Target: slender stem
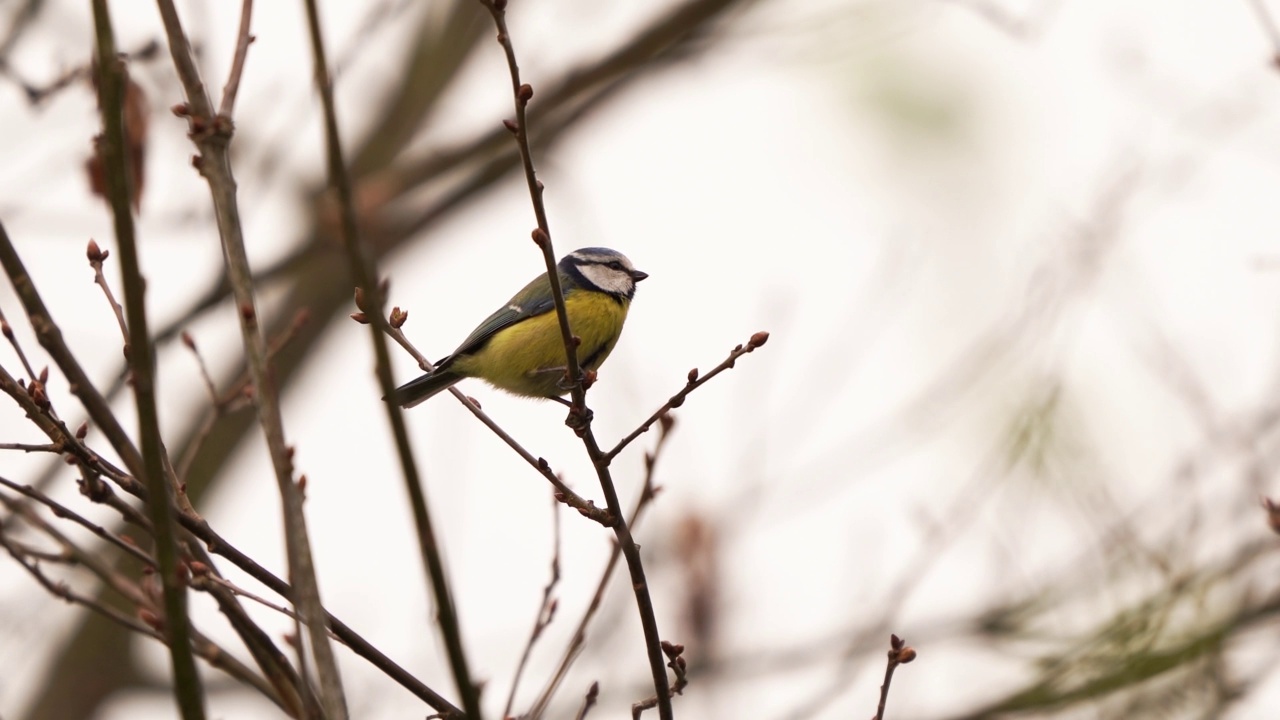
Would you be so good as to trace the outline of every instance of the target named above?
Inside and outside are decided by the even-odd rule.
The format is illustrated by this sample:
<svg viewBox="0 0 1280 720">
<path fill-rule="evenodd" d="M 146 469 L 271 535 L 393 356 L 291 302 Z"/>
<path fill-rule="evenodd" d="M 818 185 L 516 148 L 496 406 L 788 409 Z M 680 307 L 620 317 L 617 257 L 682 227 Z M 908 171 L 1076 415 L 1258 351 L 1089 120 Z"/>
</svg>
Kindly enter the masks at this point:
<svg viewBox="0 0 1280 720">
<path fill-rule="evenodd" d="M 569 642 L 562 653 L 560 661 L 543 690 L 526 716 L 534 718 L 541 717 L 560 684 L 567 675 L 572 664 L 580 656 L 590 624 L 602 607 L 605 594 L 621 555 L 618 544 L 614 543 L 608 560 L 599 578 L 591 600 L 579 621 Z M 653 500 L 657 492 L 654 480 L 658 461 L 665 447 L 674 420 L 669 417 L 660 424 L 660 434 L 652 452 L 646 454 L 646 469 L 642 491 L 628 519 L 629 526 L 634 528 L 643 516 L 644 511 Z"/>
<path fill-rule="evenodd" d="M 94 523 L 36 489 L 26 485 L 22 485 L 0 476 L 0 485 L 48 507 L 58 517 L 68 519 L 88 530 L 101 539 L 106 541 L 142 563 L 148 567 L 154 567 L 156 562 L 139 548 L 124 541 L 101 526 Z"/>
<path fill-rule="evenodd" d="M 1250 0 L 1250 4 L 1254 11 L 1268 39 L 1272 46 L 1274 58 L 1280 60 L 1280 29 L 1267 6 L 1265 0 Z"/>
<path fill-rule="evenodd" d="M 120 304 L 115 298 L 111 290 L 103 269 L 106 254 L 99 250 L 95 242 L 90 241 L 90 264 L 95 274 L 95 282 L 102 290 L 114 314 L 126 347 L 130 344 L 130 335 L 123 309 Z"/>
<path fill-rule="evenodd" d="M 36 380 L 37 376 L 10 325 L 4 315 L 2 310 L 0 310 L 0 332 L 8 341 L 13 348 L 27 374 L 29 380 Z"/>
<path fill-rule="evenodd" d="M 599 685 L 598 681 L 594 681 L 591 685 L 575 717 L 575 720 L 584 720 L 589 711 L 596 703 L 598 699 L 599 689 Z"/>
<path fill-rule="evenodd" d="M 371 336 L 376 358 L 376 373 L 384 396 L 390 397 L 396 388 L 391 373 L 390 354 L 384 334 L 383 293 L 377 282 L 377 270 L 372 253 L 359 237 L 351 183 L 343 153 L 338 127 L 330 74 L 323 41 L 319 13 L 315 0 L 305 0 L 316 84 L 321 98 L 324 119 L 329 183 L 336 196 L 340 212 L 340 227 L 357 286 L 372 310 Z M 437 620 L 442 633 L 451 669 L 467 718 L 480 720 L 482 716 L 478 689 L 471 679 L 461 635 L 461 625 L 446 575 L 421 479 L 413 454 L 401 408 L 393 401 L 384 404 L 393 433 L 404 481 L 414 517 L 420 551 L 437 609 Z"/>
<path fill-rule="evenodd" d="M 141 274 L 133 224 L 129 176 L 139 168 L 130 168 L 125 149 L 124 109 L 125 81 L 120 60 L 116 55 L 114 36 L 105 0 L 93 0 L 99 101 L 104 131 L 99 147 L 121 260 L 130 350 L 129 354 L 139 426 L 143 475 L 151 499 L 146 506 L 153 530 L 157 568 L 162 583 L 164 608 L 163 631 L 168 640 L 174 681 L 175 698 L 184 720 L 201 720 L 205 717 L 203 691 L 191 647 L 192 637 L 185 585 L 181 576 L 172 506 L 172 489 L 166 478 L 155 393 L 154 355 L 148 331 L 145 303 L 145 282 Z"/>
<path fill-rule="evenodd" d="M 661 720 L 672 720 L 673 716 L 668 679 L 654 610 L 639 552 L 625 520 L 608 467 L 609 459 L 600 449 L 591 429 L 591 414 L 585 403 L 584 377 L 577 359 L 578 339 L 571 332 L 543 198 L 543 186 L 537 179 L 529 145 L 526 107 L 533 94 L 532 87 L 521 83 L 517 60 L 505 18 L 505 1 L 500 5 L 492 0 L 479 0 L 492 14 L 498 35 L 497 39 L 505 53 L 510 74 L 515 107 L 515 122 L 507 127 L 515 134 L 537 223 L 533 238 L 542 251 L 566 354 L 566 365 L 572 399 L 570 416 L 595 468 L 609 511 L 615 518 L 613 529 L 629 570 L 643 632 Z"/>
<path fill-rule="evenodd" d="M 5 228 L 0 223 L 0 261 L 27 315 L 37 339 L 69 382 L 71 392 L 79 399 L 95 425 L 102 433 L 133 476 L 139 478 L 144 477 L 141 455 L 132 440 L 119 422 L 107 401 L 97 389 L 64 340 L 60 329 L 54 321 Z"/>
<path fill-rule="evenodd" d="M 686 385 L 632 432 L 621 440 L 605 455 L 605 461 L 610 462 L 628 445 L 645 432 L 671 410 L 682 405 L 687 395 L 723 371 L 733 368 L 737 358 L 752 352 L 766 342 L 769 336 L 767 332 L 758 332 L 753 335 L 746 345 L 738 345 L 730 353 L 727 359 L 705 375 L 699 378 L 696 369 L 691 371 Z"/>
<path fill-rule="evenodd" d="M 250 32 L 253 4 L 253 0 L 243 0 L 236 45 L 233 57 L 233 61 L 227 82 L 224 86 L 223 94 L 218 113 L 222 116 L 230 118 L 232 116 L 249 45 L 254 39 Z"/>
<path fill-rule="evenodd" d="M 230 117 L 215 117 L 173 0 L 157 0 L 175 68 L 185 89 L 186 107 L 192 138 L 201 152 L 195 164 L 210 186 L 228 277 L 237 306 L 259 422 L 262 426 L 281 498 L 289 574 L 297 595 L 293 599 L 305 625 L 317 669 L 324 710 L 329 720 L 346 720 L 348 713 L 341 678 L 327 632 L 301 497 L 294 482 L 291 455 L 285 441 L 277 388 L 270 369 L 266 342 L 259 322 L 250 268 L 245 246 L 229 152 L 232 129 Z"/>
<path fill-rule="evenodd" d="M 558 605 L 552 594 L 560 579 L 560 558 L 561 536 L 560 517 L 558 502 L 552 502 L 553 524 L 553 552 L 551 566 L 550 579 L 543 589 L 542 598 L 535 622 L 516 669 L 503 713 L 503 717 L 511 717 L 511 712 L 521 679 L 535 645 L 545 629 L 553 620 Z"/>
<path fill-rule="evenodd" d="M 118 572 L 99 554 L 88 552 L 71 541 L 68 537 L 38 515 L 30 506 L 17 504 L 0 494 L 0 503 L 20 514 L 28 525 L 48 536 L 63 549 L 56 557 L 34 553 L 10 539 L 6 542 L 0 529 L 0 543 L 52 594 L 69 602 L 86 606 L 129 629 L 160 641 L 168 642 L 162 633 L 161 619 L 157 617 L 147 623 L 125 616 L 102 600 L 76 593 L 64 582 L 56 582 L 45 576 L 37 564 L 25 562 L 23 557 L 85 568 L 105 586 L 116 592 L 127 602 L 138 608 L 154 608 L 150 596 L 136 583 Z M 192 650 L 212 666 L 222 670 L 240 682 L 256 689 L 277 704 L 281 702 L 271 685 L 221 647 L 194 629 L 192 633 Z M 155 567 L 154 560 L 142 553 L 147 566 Z"/>
</svg>

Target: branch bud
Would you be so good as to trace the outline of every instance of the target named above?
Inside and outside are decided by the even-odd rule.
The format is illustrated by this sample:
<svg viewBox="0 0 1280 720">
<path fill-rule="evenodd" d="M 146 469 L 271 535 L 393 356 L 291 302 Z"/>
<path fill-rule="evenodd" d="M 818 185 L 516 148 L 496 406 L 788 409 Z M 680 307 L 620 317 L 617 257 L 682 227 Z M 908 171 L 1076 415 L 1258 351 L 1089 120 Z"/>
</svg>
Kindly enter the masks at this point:
<svg viewBox="0 0 1280 720">
<path fill-rule="evenodd" d="M 96 265 L 101 263 L 106 259 L 107 255 L 93 239 L 90 239 L 87 246 L 86 255 L 91 265 Z"/>
<path fill-rule="evenodd" d="M 392 308 L 392 310 L 389 316 L 389 323 L 392 328 L 397 329 L 401 328 L 406 321 L 409 313 L 397 306 Z"/>
<path fill-rule="evenodd" d="M 754 349 L 762 346 L 769 340 L 769 332 L 761 331 L 752 335 L 748 343 L 748 349 Z"/>
</svg>

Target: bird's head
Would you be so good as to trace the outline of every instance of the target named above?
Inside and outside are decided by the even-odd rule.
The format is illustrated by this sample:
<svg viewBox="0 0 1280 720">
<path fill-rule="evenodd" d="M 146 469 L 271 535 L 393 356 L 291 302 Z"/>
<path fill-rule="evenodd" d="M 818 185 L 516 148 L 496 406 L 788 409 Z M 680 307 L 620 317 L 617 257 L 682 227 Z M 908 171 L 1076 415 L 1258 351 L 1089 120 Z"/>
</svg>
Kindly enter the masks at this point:
<svg viewBox="0 0 1280 720">
<path fill-rule="evenodd" d="M 636 283 L 648 277 L 647 273 L 637 270 L 626 256 L 612 249 L 597 247 L 578 249 L 564 257 L 559 264 L 561 272 L 567 274 L 582 287 L 607 293 L 616 297 L 630 299 L 634 296 Z"/>
</svg>

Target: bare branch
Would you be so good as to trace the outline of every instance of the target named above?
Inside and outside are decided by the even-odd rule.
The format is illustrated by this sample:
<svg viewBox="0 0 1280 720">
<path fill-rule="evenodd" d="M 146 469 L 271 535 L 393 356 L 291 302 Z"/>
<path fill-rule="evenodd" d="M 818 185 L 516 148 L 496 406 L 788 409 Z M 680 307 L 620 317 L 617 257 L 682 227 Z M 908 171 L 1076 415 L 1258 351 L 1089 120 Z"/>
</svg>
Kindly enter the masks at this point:
<svg viewBox="0 0 1280 720">
<path fill-rule="evenodd" d="M 218 113 L 223 118 L 231 119 L 249 46 L 255 39 L 250 33 L 253 4 L 253 0 L 243 0 L 242 4 L 241 15 L 232 65 L 227 82 L 224 86 L 223 94 Z"/>
<path fill-rule="evenodd" d="M 214 115 L 173 0 L 157 0 L 174 65 L 185 91 L 186 105 L 180 110 L 188 119 L 192 138 L 201 153 L 194 164 L 206 179 L 211 191 L 229 282 L 237 305 L 241 331 L 260 424 L 264 434 L 281 498 L 289 570 L 298 594 L 294 599 L 306 626 L 317 667 L 325 712 L 331 720 L 345 720 L 347 713 L 341 678 L 324 625 L 324 616 L 300 493 L 293 480 L 293 466 L 285 438 L 276 385 L 270 372 L 267 345 L 259 323 L 252 277 L 245 247 L 229 153 L 232 125 L 228 117 Z"/>
<path fill-rule="evenodd" d="M 733 368 L 737 358 L 752 352 L 765 344 L 769 338 L 769 332 L 757 332 L 751 337 L 746 345 L 738 345 L 730 353 L 727 359 L 704 376 L 700 377 L 696 368 L 690 371 L 686 385 L 683 389 L 674 395 L 635 430 L 623 439 L 612 449 L 603 455 L 605 462 L 610 462 L 624 448 L 642 434 L 671 410 L 681 406 L 688 395 L 702 385 L 725 370 Z"/>
<path fill-rule="evenodd" d="M 141 473 L 151 498 L 147 508 L 152 525 L 158 574 L 162 582 L 165 618 L 163 629 L 170 652 L 175 698 L 184 720 L 204 720 L 204 689 L 192 653 L 192 630 L 187 610 L 186 588 L 180 570 L 172 503 L 160 430 L 154 384 L 155 360 L 147 323 L 143 282 L 133 227 L 134 179 L 141 169 L 132 167 L 126 149 L 124 120 L 126 79 L 122 63 L 116 56 L 114 34 L 105 0 L 93 0 L 93 13 L 95 22 L 97 86 L 103 129 L 98 148 L 103 164 L 106 194 L 111 206 L 119 251 L 128 319 L 128 357 L 131 367 L 141 440 Z M 95 271 L 101 279 L 101 256 L 99 252 Z M 100 283 L 110 298 L 105 279 Z"/>
<path fill-rule="evenodd" d="M 890 642 L 891 647 L 887 654 L 886 668 L 883 682 L 881 686 L 878 705 L 874 720 L 883 720 L 890 686 L 894 672 L 899 665 L 912 662 L 916 657 L 916 652 L 913 648 L 906 646 L 905 641 L 896 635 L 891 635 Z"/>
<path fill-rule="evenodd" d="M 523 651 L 514 676 L 502 717 L 509 717 L 511 712 L 520 681 L 534 646 L 547 626 L 552 622 L 557 608 L 557 603 L 553 596 L 553 592 L 560 579 L 560 562 L 561 528 L 557 502 L 552 502 L 553 524 L 553 550 L 550 579 L 543 589 L 542 598 L 532 631 Z"/>
<path fill-rule="evenodd" d="M 382 330 L 385 289 L 379 282 L 373 249 L 363 242 L 359 234 L 351 179 L 344 156 L 337 120 L 330 73 L 324 45 L 318 7 L 315 0 L 305 0 L 315 82 L 321 98 L 324 121 L 328 182 L 338 204 L 340 232 L 356 283 L 357 305 L 370 312 L 375 324 L 369 329 L 376 359 L 376 375 L 385 397 L 390 397 L 394 391 L 389 350 Z M 473 720 L 481 719 L 479 690 L 471 679 L 461 635 L 461 625 L 446 576 L 419 471 L 413 454 L 401 409 L 397 403 L 387 401 L 384 405 L 394 439 L 403 479 L 413 514 L 419 549 L 436 606 L 436 619 L 441 629 L 451 670 L 467 716 Z"/>
</svg>

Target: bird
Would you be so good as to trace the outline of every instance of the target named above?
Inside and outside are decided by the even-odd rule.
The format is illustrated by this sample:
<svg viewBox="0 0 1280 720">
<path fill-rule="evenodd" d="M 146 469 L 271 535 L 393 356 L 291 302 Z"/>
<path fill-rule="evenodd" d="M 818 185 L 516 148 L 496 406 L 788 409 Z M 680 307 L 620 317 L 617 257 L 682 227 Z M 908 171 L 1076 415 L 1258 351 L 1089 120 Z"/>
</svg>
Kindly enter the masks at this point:
<svg viewBox="0 0 1280 720">
<path fill-rule="evenodd" d="M 521 396 L 561 401 L 570 388 L 566 375 L 565 347 L 547 274 L 541 274 L 513 296 L 507 303 L 479 324 L 454 352 L 437 362 L 433 370 L 397 388 L 390 399 L 405 408 L 412 408 L 466 378 L 480 378 L 496 388 Z M 565 255 L 556 266 L 571 330 L 581 341 L 576 351 L 580 368 L 595 372 L 617 345 L 637 284 L 649 275 L 637 269 L 624 254 L 608 248 L 588 246 Z"/>
</svg>

